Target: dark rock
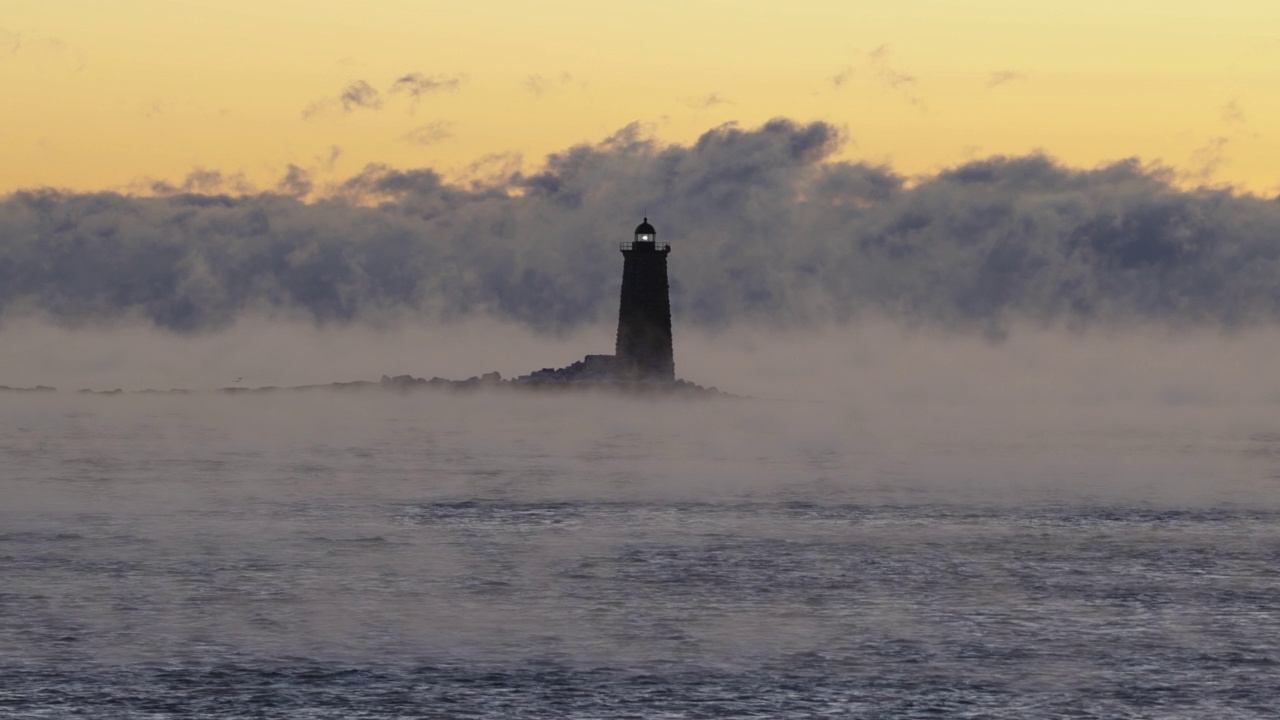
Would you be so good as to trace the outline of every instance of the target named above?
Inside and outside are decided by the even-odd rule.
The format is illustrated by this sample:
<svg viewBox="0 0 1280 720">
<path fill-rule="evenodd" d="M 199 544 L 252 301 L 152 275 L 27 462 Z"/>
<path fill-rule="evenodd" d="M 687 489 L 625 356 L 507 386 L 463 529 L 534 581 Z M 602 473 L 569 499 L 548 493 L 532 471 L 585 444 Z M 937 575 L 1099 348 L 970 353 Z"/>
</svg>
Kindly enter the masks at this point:
<svg viewBox="0 0 1280 720">
<path fill-rule="evenodd" d="M 32 387 L 13 387 L 5 385 L 0 385 L 0 392 L 33 393 L 43 393 L 56 392 L 56 388 L 48 386 L 40 385 Z"/>
</svg>

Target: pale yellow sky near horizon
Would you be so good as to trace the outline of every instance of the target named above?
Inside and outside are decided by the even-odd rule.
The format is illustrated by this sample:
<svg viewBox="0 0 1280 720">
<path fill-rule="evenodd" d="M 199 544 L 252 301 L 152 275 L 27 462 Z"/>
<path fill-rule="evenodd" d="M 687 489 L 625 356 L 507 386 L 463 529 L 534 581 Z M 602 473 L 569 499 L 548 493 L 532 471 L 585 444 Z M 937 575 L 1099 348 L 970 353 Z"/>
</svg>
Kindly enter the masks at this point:
<svg viewBox="0 0 1280 720">
<path fill-rule="evenodd" d="M 627 5 L 581 0 L 446 2 L 399 0 L 0 0 L 0 193 L 43 186 L 79 190 L 139 190 L 158 180 L 179 184 L 193 169 L 215 170 L 261 189 L 273 189 L 293 163 L 312 172 L 319 189 L 376 162 L 402 168 L 431 167 L 456 180 L 516 166 L 535 170 L 549 153 L 601 140 L 634 121 L 663 143 L 689 143 L 709 129 L 731 121 L 750 128 L 775 117 L 833 122 L 848 136 L 839 157 L 889 164 L 900 173 L 922 175 L 981 156 L 1041 151 L 1080 168 L 1131 157 L 1173 168 L 1184 185 L 1230 185 L 1254 194 L 1280 194 L 1280 1 L 1271 0 L 1078 0 L 1072 4 L 1009 0 L 659 0 Z M 396 80 L 417 72 L 417 97 Z M 359 82 L 368 88 L 342 102 L 342 93 Z"/>
</svg>

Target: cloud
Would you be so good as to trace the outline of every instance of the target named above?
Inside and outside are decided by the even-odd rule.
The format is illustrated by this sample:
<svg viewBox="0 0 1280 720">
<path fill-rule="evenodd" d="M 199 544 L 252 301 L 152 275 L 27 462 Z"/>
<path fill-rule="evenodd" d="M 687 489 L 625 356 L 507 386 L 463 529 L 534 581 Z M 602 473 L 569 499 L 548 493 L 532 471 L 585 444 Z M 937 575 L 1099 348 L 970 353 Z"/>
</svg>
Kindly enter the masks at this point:
<svg viewBox="0 0 1280 720">
<path fill-rule="evenodd" d="M 552 87 L 552 83 L 542 75 L 534 74 L 525 77 L 524 86 L 528 91 L 537 96 L 542 96 Z"/>
<path fill-rule="evenodd" d="M 84 69 L 86 62 L 86 56 L 80 48 L 69 45 L 59 38 L 53 37 L 29 37 L 19 32 L 0 27 L 0 61 L 13 60 L 29 60 L 40 64 L 69 65 L 71 70 L 78 72 Z"/>
<path fill-rule="evenodd" d="M 436 121 L 414 128 L 402 138 L 407 142 L 418 145 L 429 145 L 439 142 L 452 136 L 452 123 L 441 121 Z"/>
<path fill-rule="evenodd" d="M 1230 143 L 1229 139 L 1225 137 L 1212 137 L 1205 144 L 1194 151 L 1191 156 L 1189 169 L 1183 173 L 1183 179 L 1195 182 L 1205 183 L 1210 182 L 1219 169 L 1228 161 L 1226 150 Z"/>
<path fill-rule="evenodd" d="M 557 77 L 550 77 L 539 74 L 531 74 L 526 77 L 523 84 L 527 91 L 538 97 L 566 88 L 574 84 L 574 76 L 567 72 L 563 72 Z M 579 82 L 579 86 L 585 88 L 586 82 Z"/>
<path fill-rule="evenodd" d="M 460 175 L 474 188 L 483 189 L 495 186 L 502 187 L 514 176 L 524 168 L 524 159 L 522 154 L 515 152 L 499 152 L 485 154 L 469 164 Z"/>
<path fill-rule="evenodd" d="M 891 51 L 888 45 L 880 45 L 861 57 L 856 66 L 850 65 L 842 68 L 828 79 L 834 91 L 851 86 L 856 77 L 866 77 L 872 80 L 884 90 L 891 92 L 909 104 L 922 110 L 925 109 L 925 104 L 916 91 L 918 78 L 897 69 L 891 62 Z"/>
<path fill-rule="evenodd" d="M 581 91 L 586 91 L 586 81 L 575 81 L 571 73 L 562 73 L 557 77 L 551 77 L 536 73 L 525 77 L 524 85 L 526 90 L 536 97 L 541 97 L 559 92 L 575 86 Z"/>
<path fill-rule="evenodd" d="M 915 92 L 917 77 L 898 71 L 890 62 L 890 49 L 888 45 L 881 45 L 867 54 L 867 62 L 873 73 L 879 80 L 883 86 L 897 93 L 911 105 L 923 108 L 923 103 Z"/>
<path fill-rule="evenodd" d="M 616 247 L 645 212 L 672 247 L 672 302 L 678 325 L 711 330 L 742 325 L 809 326 L 874 314 L 996 337 L 1012 322 L 1101 326 L 1137 322 L 1227 328 L 1280 323 L 1275 280 L 1280 274 L 1280 202 L 1213 189 L 1179 190 L 1174 170 L 1127 160 L 1092 169 L 1070 168 L 1041 155 L 981 158 L 911 182 L 891 168 L 835 159 L 843 134 L 832 125 L 777 119 L 753 129 L 724 124 L 688 144 L 663 144 L 633 125 L 599 142 L 570 147 L 526 171 L 517 156 L 498 156 L 476 169 L 469 184 L 449 183 L 432 168 L 401 169 L 375 164 L 336 184 L 330 197 L 301 202 L 310 175 L 290 170 L 276 191 L 227 196 L 243 179 L 201 169 L 154 197 L 27 190 L 0 200 L 0 319 L 37 314 L 69 326 L 140 317 L 161 328 L 193 333 L 227 326 L 250 313 L 281 313 L 319 323 L 374 323 L 404 315 L 435 321 L 492 317 L 546 333 L 584 327 L 615 318 L 621 260 Z"/>
<path fill-rule="evenodd" d="M 343 154 L 343 149 L 339 146 L 334 145 L 330 146 L 328 154 L 323 159 L 323 165 L 326 170 L 333 170 L 337 162 Z"/>
<path fill-rule="evenodd" d="M 1238 99 L 1233 98 L 1220 109 L 1220 117 L 1224 123 L 1233 124 L 1240 124 L 1245 122 L 1245 115 L 1239 103 Z"/>
<path fill-rule="evenodd" d="M 295 197 L 305 197 L 311 193 L 314 185 L 311 172 L 303 168 L 291 163 L 288 167 L 286 174 L 277 185 L 277 191 Z"/>
<path fill-rule="evenodd" d="M 336 97 L 325 98 L 312 102 L 302 113 L 303 119 L 310 119 L 316 116 L 332 112 L 347 114 L 359 109 L 378 110 L 384 106 L 384 97 L 373 85 L 364 80 L 355 80 L 342 89 Z M 463 80 L 463 76 L 429 75 L 418 72 L 411 72 L 400 76 L 393 81 L 388 90 L 388 95 L 406 95 L 410 101 L 410 112 L 414 111 L 423 97 L 437 92 L 458 90 Z"/>
<path fill-rule="evenodd" d="M 357 109 L 380 109 L 384 103 L 378 90 L 364 80 L 357 80 L 345 86 L 336 97 L 320 99 L 310 104 L 302 113 L 303 119 L 309 119 L 321 114 L 333 111 L 339 111 L 343 114 L 347 114 Z"/>
<path fill-rule="evenodd" d="M 147 181 L 143 187 L 149 193 L 162 196 L 189 193 L 209 194 L 220 193 L 229 193 L 244 195 L 260 192 L 240 173 L 226 175 L 220 171 L 198 167 L 190 172 L 179 185 L 175 185 L 166 181 Z"/>
<path fill-rule="evenodd" d="M 454 91 L 459 88 L 463 80 L 462 76 L 428 75 L 418 72 L 412 72 L 397 78 L 392 84 L 389 91 L 392 94 L 407 94 L 412 102 L 411 108 L 415 108 L 423 96 L 444 91 Z"/>
<path fill-rule="evenodd" d="M 338 100 L 341 105 L 343 112 L 349 112 L 358 108 L 377 109 L 381 107 L 382 101 L 378 91 L 363 80 L 359 80 L 346 87 L 339 96 Z"/>
<path fill-rule="evenodd" d="M 685 104 L 697 109 L 704 109 L 724 105 L 732 105 L 736 103 L 723 97 L 719 93 L 713 92 L 707 95 L 686 100 Z"/>
<path fill-rule="evenodd" d="M 988 77 L 986 84 L 987 89 L 993 89 L 999 87 L 1018 81 L 1025 80 L 1026 76 L 1022 73 L 1005 70 L 991 73 Z"/>
</svg>

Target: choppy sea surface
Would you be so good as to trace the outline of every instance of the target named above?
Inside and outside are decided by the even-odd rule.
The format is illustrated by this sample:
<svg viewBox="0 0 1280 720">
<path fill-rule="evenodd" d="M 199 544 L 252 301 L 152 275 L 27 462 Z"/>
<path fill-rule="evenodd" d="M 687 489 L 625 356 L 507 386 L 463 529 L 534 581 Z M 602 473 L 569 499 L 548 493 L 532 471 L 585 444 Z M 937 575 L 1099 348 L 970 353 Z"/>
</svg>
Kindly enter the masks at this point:
<svg viewBox="0 0 1280 720">
<path fill-rule="evenodd" d="M 885 412 L 856 404 L 516 396 L 348 395 L 314 393 L 270 396 L 0 397 L 0 717 L 539 718 L 889 717 L 894 718 L 1259 718 L 1280 716 L 1280 421 L 1206 422 L 1194 406 L 1118 415 L 1104 408 L 1027 412 L 924 405 Z"/>
</svg>

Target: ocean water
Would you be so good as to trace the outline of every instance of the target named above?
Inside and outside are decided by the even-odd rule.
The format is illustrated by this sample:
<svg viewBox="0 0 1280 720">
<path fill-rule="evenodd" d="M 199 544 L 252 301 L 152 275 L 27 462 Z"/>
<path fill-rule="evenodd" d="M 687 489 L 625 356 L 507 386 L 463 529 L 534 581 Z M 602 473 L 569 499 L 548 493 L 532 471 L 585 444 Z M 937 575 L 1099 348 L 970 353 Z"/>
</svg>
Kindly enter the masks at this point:
<svg viewBox="0 0 1280 720">
<path fill-rule="evenodd" d="M 568 396 L 319 393 L 255 396 L 0 396 L 0 717 L 523 718 L 891 717 L 896 718 L 1260 718 L 1280 716 L 1280 422 L 1268 414 L 1172 404 L 1138 408 L 997 408 L 938 403 L 865 408 L 857 402 L 697 401 Z"/>
</svg>

